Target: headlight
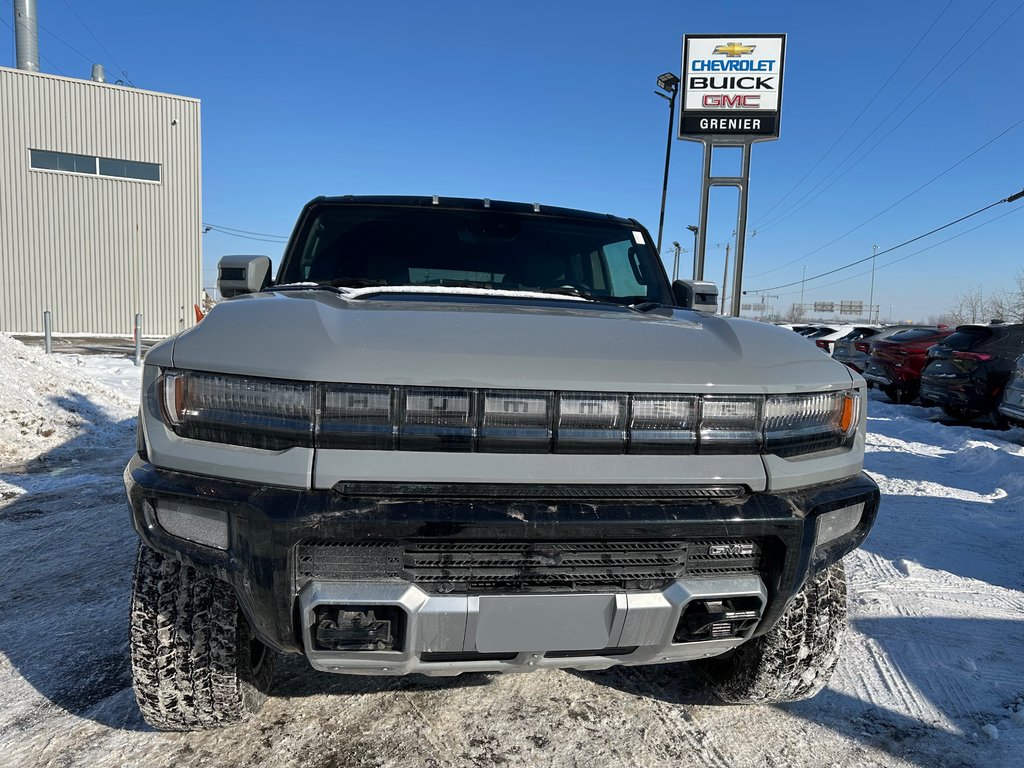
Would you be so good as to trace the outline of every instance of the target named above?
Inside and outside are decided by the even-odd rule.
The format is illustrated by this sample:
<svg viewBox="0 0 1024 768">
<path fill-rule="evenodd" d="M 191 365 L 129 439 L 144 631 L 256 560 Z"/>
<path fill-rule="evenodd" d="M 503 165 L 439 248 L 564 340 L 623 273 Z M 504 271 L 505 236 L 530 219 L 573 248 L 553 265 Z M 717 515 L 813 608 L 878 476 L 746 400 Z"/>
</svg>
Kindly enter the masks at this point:
<svg viewBox="0 0 1024 768">
<path fill-rule="evenodd" d="M 800 395 L 772 396 L 766 398 L 764 420 L 765 452 L 783 456 L 790 456 L 832 449 L 848 444 L 855 434 L 859 422 L 860 394 L 852 391 Z"/>
<path fill-rule="evenodd" d="M 193 372 L 168 371 L 163 374 L 161 403 L 164 416 L 169 426 L 182 437 L 263 449 L 282 449 L 297 446 L 312 446 L 313 385 L 307 384 Z"/>
<path fill-rule="evenodd" d="M 712 455 L 772 453 L 781 456 L 796 456 L 849 446 L 857 431 L 860 415 L 860 394 L 854 390 L 775 396 L 645 394 L 466 389 L 353 384 L 314 384 L 185 371 L 166 370 L 158 385 L 163 421 L 177 434 L 186 438 L 273 450 L 299 446 L 356 450 L 386 450 L 513 453 Z"/>
</svg>

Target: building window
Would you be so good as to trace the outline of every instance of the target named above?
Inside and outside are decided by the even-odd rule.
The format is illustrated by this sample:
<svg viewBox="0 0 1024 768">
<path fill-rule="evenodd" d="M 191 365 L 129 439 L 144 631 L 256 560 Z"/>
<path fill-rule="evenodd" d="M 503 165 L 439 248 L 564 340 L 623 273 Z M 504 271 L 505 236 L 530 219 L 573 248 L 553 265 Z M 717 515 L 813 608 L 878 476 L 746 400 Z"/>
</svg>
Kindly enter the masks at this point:
<svg viewBox="0 0 1024 768">
<path fill-rule="evenodd" d="M 160 181 L 160 164 L 104 158 L 98 158 L 100 175 L 144 180 L 155 181 Z"/>
<path fill-rule="evenodd" d="M 39 169 L 54 170 L 95 175 L 97 171 L 97 157 L 58 152 L 35 150 L 31 150 L 31 167 Z"/>
<path fill-rule="evenodd" d="M 50 151 L 30 149 L 30 165 L 32 169 L 51 170 L 102 176 L 159 182 L 161 178 L 161 168 L 160 164 L 81 155 Z"/>
</svg>

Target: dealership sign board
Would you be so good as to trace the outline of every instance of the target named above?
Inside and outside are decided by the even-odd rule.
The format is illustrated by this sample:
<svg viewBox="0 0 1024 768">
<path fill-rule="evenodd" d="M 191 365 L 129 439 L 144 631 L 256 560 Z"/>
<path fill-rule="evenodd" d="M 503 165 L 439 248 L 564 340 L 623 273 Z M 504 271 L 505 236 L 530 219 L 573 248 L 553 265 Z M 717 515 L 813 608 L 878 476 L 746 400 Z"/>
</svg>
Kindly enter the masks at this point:
<svg viewBox="0 0 1024 768">
<path fill-rule="evenodd" d="M 760 141 L 778 138 L 781 113 L 785 34 L 716 35 L 704 34 L 689 34 L 684 36 L 681 92 L 682 100 L 678 138 L 694 140 Z"/>
</svg>

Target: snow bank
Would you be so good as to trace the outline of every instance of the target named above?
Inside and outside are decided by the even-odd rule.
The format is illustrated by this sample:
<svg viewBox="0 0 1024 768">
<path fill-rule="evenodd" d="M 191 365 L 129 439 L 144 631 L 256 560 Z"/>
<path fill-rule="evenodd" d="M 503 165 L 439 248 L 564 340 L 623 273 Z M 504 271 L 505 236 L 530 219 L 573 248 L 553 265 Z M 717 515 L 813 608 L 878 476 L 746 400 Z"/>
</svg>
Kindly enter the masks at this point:
<svg viewBox="0 0 1024 768">
<path fill-rule="evenodd" d="M 16 465 L 39 457 L 52 450 L 75 441 L 76 448 L 108 443 L 114 430 L 121 440 L 119 423 L 131 418 L 137 410 L 137 402 L 106 384 L 98 382 L 96 374 L 84 361 L 84 355 L 68 361 L 68 356 L 47 356 L 42 350 L 25 345 L 5 334 L 0 334 L 0 467 Z M 108 358 L 109 377 L 115 377 L 116 363 L 111 366 Z M 125 367 L 134 368 L 130 360 L 124 359 Z M 137 390 L 138 372 L 134 374 Z"/>
</svg>

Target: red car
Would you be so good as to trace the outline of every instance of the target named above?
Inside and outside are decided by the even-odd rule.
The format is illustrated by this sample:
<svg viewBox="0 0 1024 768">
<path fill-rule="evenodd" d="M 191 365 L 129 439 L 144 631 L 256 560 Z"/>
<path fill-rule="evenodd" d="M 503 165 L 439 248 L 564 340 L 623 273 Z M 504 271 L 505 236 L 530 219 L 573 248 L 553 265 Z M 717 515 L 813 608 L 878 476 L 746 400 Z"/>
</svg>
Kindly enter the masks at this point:
<svg viewBox="0 0 1024 768">
<path fill-rule="evenodd" d="M 921 326 L 899 332 L 885 339 L 870 344 L 867 365 L 862 374 L 866 380 L 876 385 L 893 403 L 910 403 L 918 396 L 922 370 L 927 362 L 927 350 L 953 333 L 953 329 L 946 326 Z"/>
</svg>

